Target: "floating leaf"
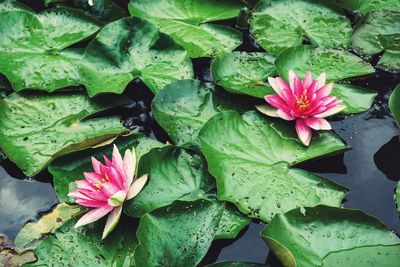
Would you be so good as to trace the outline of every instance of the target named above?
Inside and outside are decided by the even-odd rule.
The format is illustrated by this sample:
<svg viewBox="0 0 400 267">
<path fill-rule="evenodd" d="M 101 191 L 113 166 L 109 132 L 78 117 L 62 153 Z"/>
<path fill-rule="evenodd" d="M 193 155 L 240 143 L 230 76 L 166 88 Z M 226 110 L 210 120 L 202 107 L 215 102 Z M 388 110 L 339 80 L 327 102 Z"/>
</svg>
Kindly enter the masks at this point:
<svg viewBox="0 0 400 267">
<path fill-rule="evenodd" d="M 224 261 L 226 262 L 219 262 L 205 266 L 208 267 L 267 267 L 267 265 L 260 264 L 256 263 L 242 262 Z"/>
<path fill-rule="evenodd" d="M 389 99 L 389 106 L 395 120 L 399 128 L 400 126 L 400 83 L 394 90 L 391 95 Z"/>
<path fill-rule="evenodd" d="M 23 265 L 24 264 L 35 261 L 36 259 L 34 252 L 31 250 L 22 250 L 22 251 L 16 248 L 12 248 L 12 241 L 7 239 L 7 237 L 1 234 L 0 235 L 0 264 L 1 266 L 10 267 L 18 267 Z"/>
<path fill-rule="evenodd" d="M 398 185 L 397 185 L 395 198 L 396 200 L 397 210 L 400 214 L 400 181 Z"/>
<path fill-rule="evenodd" d="M 8 157 L 12 161 L 29 176 L 35 175 L 43 169 L 55 158 L 62 155 L 94 146 L 120 134 L 129 131 L 120 124 L 120 117 L 87 118 L 90 116 L 106 109 L 127 103 L 128 99 L 118 96 L 92 100 L 84 93 L 72 93 L 43 94 L 12 94 L 0 101 L 0 147 Z"/>
<path fill-rule="evenodd" d="M 300 77 L 304 77 L 307 71 L 311 71 L 316 79 L 322 72 L 325 72 L 329 81 L 340 81 L 345 79 L 374 73 L 374 68 L 368 63 L 356 56 L 348 52 L 339 50 L 316 48 L 309 46 L 296 46 L 288 49 L 280 54 L 275 61 L 276 68 L 280 76 L 288 80 L 288 74 L 290 69 L 294 70 Z M 372 104 L 377 94 L 376 92 L 348 84 L 343 84 L 335 83 L 332 94 L 343 100 L 343 102 L 348 108 L 342 112 L 348 114 L 362 112 L 368 110 Z"/>
<path fill-rule="evenodd" d="M 240 10 L 244 5 L 237 0 L 204 0 L 200 1 L 194 0 L 183 1 L 179 0 L 160 0 L 156 1 L 150 0 L 131 0 L 129 6 L 130 13 L 134 16 L 140 17 L 151 21 L 159 27 L 160 31 L 169 35 L 186 49 L 191 57 L 210 57 L 234 50 L 242 41 L 242 37 L 240 32 L 230 27 L 222 25 L 207 23 L 215 21 L 233 18 L 239 15 Z"/>
<path fill-rule="evenodd" d="M 152 109 L 155 119 L 168 134 L 176 145 L 194 149 L 198 149 L 198 133 L 206 121 L 220 111 L 225 110 L 246 110 L 253 109 L 252 105 L 246 102 L 242 96 L 233 96 L 222 91 L 215 87 L 210 83 L 203 83 L 197 80 L 181 80 L 167 86 L 156 95 L 152 104 Z"/>
<path fill-rule="evenodd" d="M 266 53 L 256 52 L 252 53 L 242 52 L 231 52 L 218 57 L 212 62 L 211 69 L 213 79 L 217 84 L 225 88 L 229 92 L 239 94 L 244 94 L 261 98 L 268 94 L 274 92 L 273 90 L 266 81 L 268 77 L 275 76 L 276 72 L 274 64 L 275 57 Z"/>
<path fill-rule="evenodd" d="M 350 21 L 341 10 L 330 4 L 326 1 L 298 0 L 260 0 L 254 9 L 250 21 L 250 31 L 254 35 L 257 42 L 260 45 L 268 52 L 274 54 L 278 54 L 287 48 L 302 44 L 305 37 L 314 45 L 320 47 L 347 49 L 351 42 L 351 36 L 352 30 Z"/>
<path fill-rule="evenodd" d="M 391 71 L 400 71 L 400 10 L 395 11 L 383 10 L 378 10 L 370 13 L 365 17 L 356 25 L 353 37 L 353 41 L 352 45 L 356 52 L 364 56 L 369 57 L 379 53 L 384 52 L 382 57 L 378 63 L 378 67 Z"/>
<path fill-rule="evenodd" d="M 81 55 L 81 51 L 77 49 L 69 50 L 64 49 L 88 37 L 98 31 L 99 27 L 92 19 L 86 16 L 79 10 L 65 9 L 50 9 L 38 14 L 34 14 L 26 11 L 16 11 L 0 12 L 0 33 L 0 72 L 4 74 L 13 85 L 14 90 L 19 91 L 26 88 L 30 88 L 44 90 L 50 92 L 63 87 L 76 85 L 80 85 L 80 76 L 78 62 Z"/>
<path fill-rule="evenodd" d="M 34 242 L 38 240 L 43 236 L 54 231 L 63 225 L 67 221 L 83 213 L 86 209 L 83 207 L 75 205 L 69 205 L 64 203 L 56 206 L 54 210 L 48 214 L 44 215 L 40 218 L 38 222 L 30 222 L 25 225 L 18 234 L 15 240 L 15 245 L 20 248 L 32 247 L 36 246 Z"/>
<path fill-rule="evenodd" d="M 356 267 L 379 266 L 396 267 L 400 261 L 400 239 L 377 219 L 368 215 L 361 211 L 322 206 L 307 208 L 305 212 L 300 209 L 293 210 L 275 217 L 262 232 L 262 236 L 275 254 L 286 267 L 303 266 L 352 266 Z"/>
<path fill-rule="evenodd" d="M 37 262 L 25 265 L 26 267 L 33 266 L 100 266 L 105 267 L 113 266 L 117 267 L 132 266 L 131 262 L 133 257 L 134 250 L 138 243 L 136 238 L 134 229 L 131 223 L 121 221 L 117 227 L 105 240 L 101 240 L 101 235 L 104 225 L 98 222 L 82 227 L 74 228 L 77 219 L 71 219 L 54 232 L 46 237 L 39 243 L 35 249 L 35 253 L 38 258 Z"/>
<path fill-rule="evenodd" d="M 225 208 L 222 215 L 217 231 L 215 235 L 215 239 L 232 239 L 236 238 L 240 231 L 250 223 L 250 218 L 242 214 L 236 210 L 236 208 L 228 204 L 226 204 Z"/>
<path fill-rule="evenodd" d="M 373 10 L 384 9 L 399 9 L 400 7 L 400 2 L 397 0 L 335 0 L 336 3 L 341 6 L 345 8 L 354 12 L 358 12 L 364 15 Z"/>
<path fill-rule="evenodd" d="M 19 11 L 21 10 L 30 11 L 28 12 L 33 11 L 29 7 L 17 1 L 13 0 L 0 0 L 0 12 L 9 11 Z"/>
<path fill-rule="evenodd" d="M 102 147 L 78 152 L 64 156 L 56 160 L 49 166 L 49 170 L 53 177 L 54 186 L 59 202 L 67 202 L 71 199 L 67 196 L 70 190 L 70 184 L 75 181 L 83 179 L 83 172 L 89 172 L 93 170 L 91 160 L 91 156 L 101 160 L 104 154 L 111 159 L 112 149 L 112 145 Z M 124 137 L 119 137 L 114 143 L 121 152 L 134 146 L 136 147 L 136 152 L 137 160 L 139 161 L 141 157 L 153 148 L 163 146 L 163 144 L 157 141 L 144 136 L 136 134 Z"/>
<path fill-rule="evenodd" d="M 196 266 L 201 260 L 207 252 L 214 238 L 223 212 L 224 206 L 219 201 L 200 199 L 200 200 L 188 202 L 178 201 L 169 206 L 160 208 L 147 214 L 142 217 L 137 231 L 137 235 L 140 245 L 136 248 L 135 255 L 135 260 L 136 266 Z"/>
<path fill-rule="evenodd" d="M 184 150 L 173 146 L 166 147 L 152 150 L 142 158 L 139 168 L 139 175 L 149 173 L 149 181 L 145 188 L 134 198 L 125 204 L 124 211 L 127 215 L 140 218 L 145 214 L 161 207 L 167 206 L 178 200 L 184 199 L 189 201 L 198 199 L 203 197 L 206 193 L 215 188 L 214 180 L 208 173 L 205 161 L 201 156 L 194 154 L 190 154 Z"/>
<path fill-rule="evenodd" d="M 267 222 L 271 220 L 275 214 L 280 214 L 297 207 L 312 206 L 323 204 L 334 206 L 340 206 L 346 190 L 342 187 L 324 178 L 303 170 L 289 167 L 314 158 L 342 152 L 348 149 L 341 139 L 331 132 L 322 132 L 311 142 L 311 146 L 306 148 L 297 139 L 293 129 L 286 123 L 261 116 L 256 112 L 247 112 L 241 116 L 238 112 L 226 111 L 218 114 L 209 120 L 202 128 L 199 135 L 201 148 L 207 160 L 210 173 L 216 178 L 218 198 L 235 204 L 242 213 L 254 218 L 259 218 Z"/>
<path fill-rule="evenodd" d="M 166 35 L 161 33 L 154 25 L 144 20 L 133 17 L 127 17 L 109 24 L 104 27 L 93 41 L 88 45 L 81 63 L 82 73 L 82 82 L 85 86 L 90 96 L 108 92 L 118 93 L 122 93 L 129 82 L 136 78 L 140 78 L 149 88 L 153 93 L 157 93 L 161 89 L 168 84 L 177 80 L 189 78 L 193 78 L 193 71 L 191 62 L 185 50 Z"/>
</svg>

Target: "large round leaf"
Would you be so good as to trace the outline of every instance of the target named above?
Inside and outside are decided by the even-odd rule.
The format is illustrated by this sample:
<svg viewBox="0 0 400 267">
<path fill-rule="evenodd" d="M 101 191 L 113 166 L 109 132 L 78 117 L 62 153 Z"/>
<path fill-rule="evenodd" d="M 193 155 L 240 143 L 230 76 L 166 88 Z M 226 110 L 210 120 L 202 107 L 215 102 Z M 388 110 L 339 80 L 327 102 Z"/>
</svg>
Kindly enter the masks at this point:
<svg viewBox="0 0 400 267">
<path fill-rule="evenodd" d="M 210 83 L 203 83 L 197 80 L 181 80 L 167 86 L 156 95 L 152 104 L 152 109 L 155 119 L 169 135 L 176 145 L 196 149 L 198 148 L 198 133 L 206 121 L 220 111 L 225 110 L 247 110 L 252 109 L 252 105 L 242 97 L 230 95 L 215 87 Z"/>
<path fill-rule="evenodd" d="M 305 267 L 322 266 L 343 266 L 362 267 L 375 266 L 396 267 L 400 261 L 400 239 L 383 225 L 379 220 L 360 211 L 322 206 L 311 208 L 306 208 L 305 212 L 300 209 L 293 210 L 281 215 L 277 215 L 263 231 L 262 236 L 277 256 L 286 267 L 301 266 Z"/>
<path fill-rule="evenodd" d="M 172 205 L 158 209 L 147 214 L 142 217 L 137 231 L 137 235 L 140 245 L 136 248 L 135 255 L 135 260 L 136 266 L 146 267 L 159 266 L 196 266 L 201 260 L 207 252 L 213 240 L 223 212 L 224 206 L 218 201 L 214 201 L 202 199 L 192 202 L 175 201 Z"/>
<path fill-rule="evenodd" d="M 352 30 L 350 21 L 341 10 L 331 5 L 326 1 L 300 0 L 260 0 L 252 13 L 250 21 L 250 30 L 259 44 L 270 53 L 274 54 L 278 54 L 287 48 L 302 44 L 305 37 L 315 46 L 333 48 L 338 48 L 347 49 L 351 41 L 351 36 Z"/>
<path fill-rule="evenodd" d="M 0 0 L 0 12 L 16 10 L 19 10 L 32 11 L 30 8 L 23 4 L 15 0 Z"/>
<path fill-rule="evenodd" d="M 97 24 L 90 18 L 86 16 L 80 11 L 69 9 L 50 9 L 36 15 L 32 13 L 24 11 L 16 11 L 0 12 L 0 55 L 0 73 L 3 73 L 13 85 L 14 90 L 18 91 L 27 88 L 39 89 L 51 92 L 57 89 L 69 86 L 80 84 L 80 76 L 78 63 L 81 53 L 79 50 L 62 50 L 67 47 L 82 40 L 95 33 L 99 28 Z"/>
<path fill-rule="evenodd" d="M 168 34 L 188 51 L 191 57 L 209 57 L 231 51 L 241 44 L 242 38 L 241 33 L 228 26 L 205 23 L 207 22 L 228 19 L 238 16 L 239 12 L 243 5 L 239 0 L 201 0 L 203 1 L 191 0 L 184 1 L 178 0 L 160 0 L 156 1 L 150 0 L 132 0 L 129 5 L 129 10 L 132 15 L 146 19 L 153 22 L 160 28 L 161 32 Z"/>
<path fill-rule="evenodd" d="M 91 160 L 91 156 L 101 160 L 105 154 L 109 158 L 111 158 L 113 147 L 111 144 L 103 147 L 85 150 L 64 156 L 54 161 L 49 167 L 49 171 L 53 176 L 53 182 L 55 191 L 59 202 L 67 202 L 71 199 L 67 196 L 70 191 L 71 183 L 77 180 L 83 180 L 83 172 L 92 172 L 93 170 Z M 136 153 L 136 157 L 139 163 L 141 158 L 141 157 L 153 148 L 163 146 L 163 144 L 157 141 L 141 135 L 131 135 L 126 137 L 119 137 L 114 143 L 118 148 L 122 152 L 134 146 Z"/>
<path fill-rule="evenodd" d="M 110 117 L 88 118 L 88 117 L 106 109 L 127 103 L 128 99 L 121 97 L 110 97 L 92 100 L 85 94 L 78 92 L 74 93 L 45 94 L 20 94 L 14 93 L 0 101 L 0 148 L 8 157 L 12 161 L 29 176 L 35 175 L 48 165 L 55 158 L 64 154 L 92 147 L 120 134 L 129 131 L 120 124 L 120 118 L 116 116 Z"/>
<path fill-rule="evenodd" d="M 38 259 L 37 262 L 25 265 L 26 267 L 37 266 L 95 266 L 108 267 L 113 266 L 117 267 L 132 266 L 133 257 L 133 253 L 138 243 L 135 235 L 135 231 L 131 223 L 121 221 L 115 230 L 105 240 L 101 240 L 101 235 L 104 225 L 99 221 L 83 227 L 74 228 L 77 219 L 71 219 L 53 233 L 47 236 L 39 243 L 35 249 L 35 253 Z"/>
<path fill-rule="evenodd" d="M 389 101 L 389 106 L 394 118 L 396 121 L 398 126 L 400 127 L 400 83 L 394 90 L 390 96 Z"/>
<path fill-rule="evenodd" d="M 244 94 L 261 98 L 268 94 L 274 92 L 270 85 L 265 82 L 269 76 L 275 76 L 276 72 L 274 64 L 275 57 L 266 53 L 256 52 L 252 53 L 240 52 L 231 52 L 218 57 L 214 60 L 211 66 L 211 71 L 214 82 L 223 87 L 230 92 L 238 94 Z"/>
<path fill-rule="evenodd" d="M 399 9 L 400 7 L 400 1 L 396 0 L 334 0 L 337 4 L 345 8 L 354 12 L 358 12 L 364 15 L 373 10 L 384 9 Z"/>
<path fill-rule="evenodd" d="M 122 93 L 129 82 L 136 78 L 140 78 L 149 88 L 155 94 L 166 85 L 174 81 L 193 77 L 193 71 L 191 62 L 185 50 L 166 35 L 161 33 L 154 25 L 144 20 L 132 17 L 128 17 L 111 23 L 105 26 L 94 40 L 89 44 L 81 61 L 82 78 L 82 82 L 91 96 L 107 92 Z"/>
<path fill-rule="evenodd" d="M 352 45 L 356 52 L 362 55 L 369 57 L 384 51 L 383 55 L 378 62 L 378 66 L 386 70 L 400 71 L 400 10 L 395 11 L 383 10 L 378 10 L 370 13 L 357 24 L 354 32 Z"/>
<path fill-rule="evenodd" d="M 340 206 L 346 190 L 342 187 L 326 179 L 303 170 L 289 167 L 297 164 L 318 157 L 341 152 L 349 149 L 333 132 L 322 132 L 312 140 L 310 147 L 306 148 L 298 141 L 293 130 L 287 127 L 287 123 L 263 117 L 256 112 L 248 112 L 242 115 L 232 111 L 226 111 L 220 113 L 209 120 L 202 128 L 199 135 L 201 148 L 207 160 L 210 172 L 216 179 L 217 183 L 218 199 L 234 203 L 240 211 L 251 217 L 258 218 L 268 222 L 276 214 L 280 214 L 297 207 L 312 206 L 323 204 L 335 206 Z"/>
<path fill-rule="evenodd" d="M 314 48 L 310 46 L 296 46 L 288 49 L 280 54 L 275 61 L 276 68 L 280 76 L 288 80 L 288 76 L 289 70 L 294 70 L 300 77 L 304 77 L 307 71 L 311 71 L 316 79 L 322 72 L 326 73 L 328 81 L 340 81 L 349 78 L 370 74 L 374 72 L 374 68 L 368 63 L 356 56 L 348 52 L 339 50 L 330 49 Z M 371 106 L 377 94 L 376 92 L 348 84 L 335 83 L 332 94 L 342 100 L 347 109 L 342 112 L 348 114 L 362 112 L 368 110 Z"/>
</svg>

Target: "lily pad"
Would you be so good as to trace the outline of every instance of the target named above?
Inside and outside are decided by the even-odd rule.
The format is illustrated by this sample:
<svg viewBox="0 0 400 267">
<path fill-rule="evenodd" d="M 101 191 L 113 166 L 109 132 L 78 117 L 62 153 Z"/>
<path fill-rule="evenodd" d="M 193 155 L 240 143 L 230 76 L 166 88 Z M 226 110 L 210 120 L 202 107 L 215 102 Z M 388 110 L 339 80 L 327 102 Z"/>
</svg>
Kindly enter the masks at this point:
<svg viewBox="0 0 400 267">
<path fill-rule="evenodd" d="M 288 81 L 288 74 L 291 69 L 295 71 L 300 77 L 304 77 L 307 71 L 311 71 L 315 78 L 325 71 L 328 81 L 336 82 L 344 80 L 349 78 L 371 74 L 375 72 L 374 68 L 368 63 L 364 61 L 360 58 L 348 52 L 339 50 L 318 48 L 314 48 L 310 46 L 296 46 L 288 49 L 280 54 L 276 59 L 275 64 L 279 75 Z M 335 83 L 332 94 L 343 100 L 343 103 L 348 107 L 342 112 L 348 114 L 362 112 L 368 110 L 371 106 L 377 94 L 377 92 L 348 84 L 342 83 Z"/>
<path fill-rule="evenodd" d="M 356 52 L 364 56 L 369 57 L 382 52 L 385 52 L 379 61 L 377 66 L 385 70 L 394 71 L 400 71 L 400 10 L 395 11 L 385 10 L 378 10 L 370 13 L 365 17 L 356 25 L 353 37 L 353 41 L 352 45 Z"/>
<path fill-rule="evenodd" d="M 85 86 L 90 96 L 108 92 L 118 93 L 122 93 L 129 82 L 136 78 L 140 78 L 149 88 L 154 93 L 156 93 L 168 84 L 177 80 L 192 78 L 193 74 L 192 64 L 185 50 L 166 35 L 159 32 L 158 28 L 151 23 L 139 18 L 131 17 L 127 17 L 109 24 L 104 27 L 93 41 L 89 44 L 81 61 L 82 78 L 82 82 Z"/>
<path fill-rule="evenodd" d="M 283 264 L 288 267 L 301 266 L 352 266 L 356 267 L 379 266 L 396 267 L 400 261 L 400 239 L 377 219 L 368 215 L 361 211 L 322 206 L 307 208 L 305 212 L 300 209 L 293 210 L 281 215 L 277 215 L 263 231 L 262 236 Z"/>
<path fill-rule="evenodd" d="M 229 92 L 239 94 L 244 94 L 261 98 L 266 95 L 274 92 L 271 86 L 266 81 L 268 77 L 275 76 L 276 72 L 274 64 L 275 57 L 266 53 L 258 52 L 251 53 L 243 52 L 231 52 L 218 57 L 214 60 L 211 66 L 211 70 L 214 82 L 226 89 Z"/>
<path fill-rule="evenodd" d="M 390 96 L 389 101 L 389 106 L 394 118 L 395 119 L 398 126 L 400 129 L 400 83 L 394 90 Z"/>
<path fill-rule="evenodd" d="M 23 10 L 28 11 L 32 11 L 32 9 L 25 5 L 15 0 L 0 0 L 0 12 L 8 11 Z"/>
<path fill-rule="evenodd" d="M 398 185 L 397 185 L 395 198 L 396 200 L 397 210 L 400 214 L 400 181 Z"/>
<path fill-rule="evenodd" d="M 197 80 L 181 80 L 167 86 L 156 95 L 152 104 L 152 109 L 155 119 L 168 134 L 176 145 L 197 150 L 199 146 L 198 133 L 206 121 L 219 112 L 223 110 L 236 110 L 243 111 L 253 109 L 250 101 L 244 101 L 243 96 L 236 96 L 226 93 L 218 88 L 216 88 L 210 83 L 203 83 Z"/>
<path fill-rule="evenodd" d="M 67 196 L 70 190 L 70 186 L 74 181 L 83 179 L 83 172 L 89 172 L 93 170 L 91 160 L 91 156 L 101 160 L 104 154 L 105 155 L 110 158 L 112 153 L 112 144 L 107 146 L 81 151 L 68 155 L 62 157 L 54 161 L 49 167 L 49 171 L 53 176 L 54 188 L 59 202 L 67 202 L 71 199 Z M 153 148 L 163 146 L 163 144 L 157 141 L 141 135 L 134 134 L 129 136 L 117 138 L 114 143 L 121 152 L 134 146 L 135 146 L 137 159 L 139 162 L 141 157 Z"/>
<path fill-rule="evenodd" d="M 25 250 L 21 250 L 17 248 L 12 247 L 12 241 L 8 239 L 5 235 L 0 234 L 0 265 L 2 266 L 13 267 L 19 267 L 27 263 L 32 262 L 37 260 L 33 251 L 29 249 Z"/>
<path fill-rule="evenodd" d="M 219 224 L 218 229 L 215 235 L 215 239 L 232 239 L 236 238 L 239 233 L 250 223 L 250 218 L 237 211 L 236 207 L 232 206 L 227 202 L 224 210 Z"/>
<path fill-rule="evenodd" d="M 99 222 L 93 223 L 84 227 L 74 228 L 77 219 L 71 219 L 54 232 L 46 237 L 39 243 L 35 249 L 35 253 L 38 258 L 37 262 L 25 265 L 29 267 L 32 266 L 100 266 L 105 267 L 113 266 L 118 267 L 131 266 L 134 250 L 138 243 L 131 223 L 127 222 L 120 222 L 117 228 L 105 240 L 101 240 L 101 233 L 104 226 Z"/>
<path fill-rule="evenodd" d="M 57 89 L 80 84 L 80 75 L 78 62 L 82 52 L 79 49 L 65 50 L 64 49 L 92 35 L 99 30 L 99 26 L 94 20 L 77 10 L 62 8 L 64 9 L 50 9 L 38 14 L 24 11 L 10 11 L 0 12 L 0 32 L 2 33 L 0 37 L 0 73 L 4 74 L 13 85 L 14 90 L 19 91 L 27 88 L 38 89 L 51 92 Z"/>
<path fill-rule="evenodd" d="M 12 94 L 0 101 L 0 148 L 8 157 L 12 161 L 29 176 L 35 175 L 49 165 L 52 160 L 64 154 L 92 147 L 120 134 L 129 131 L 120 124 L 120 118 L 116 116 L 110 117 L 88 118 L 88 117 L 106 109 L 128 103 L 128 99 L 118 96 L 92 100 L 85 94 L 78 92 L 74 93 L 43 94 Z"/>
<path fill-rule="evenodd" d="M 302 162 L 315 158 L 343 152 L 349 149 L 341 139 L 331 132 L 323 132 L 314 138 L 309 148 L 304 147 L 298 140 L 294 131 L 287 123 L 264 117 L 256 112 L 247 112 L 242 115 L 233 111 L 225 111 L 214 116 L 202 128 L 199 135 L 201 148 L 207 160 L 210 173 L 216 178 L 218 198 L 235 204 L 241 212 L 251 217 L 261 219 L 267 222 L 271 220 L 275 214 L 280 214 L 297 207 L 315 206 L 321 204 L 340 206 L 345 193 L 346 189 L 324 178 L 303 170 L 291 167 Z"/>
<path fill-rule="evenodd" d="M 349 10 L 365 15 L 369 12 L 374 10 L 385 9 L 399 9 L 400 7 L 400 2 L 397 0 L 335 0 L 336 3 L 341 6 Z"/>
<path fill-rule="evenodd" d="M 136 266 L 196 266 L 206 254 L 214 238 L 223 212 L 224 206 L 219 201 L 213 200 L 200 199 L 200 200 L 188 202 L 178 201 L 169 206 L 160 208 L 147 214 L 142 217 L 137 231 L 137 235 L 140 245 L 136 248 L 135 255 L 135 260 Z"/>
<path fill-rule="evenodd" d="M 249 22 L 250 26 L 250 30 L 259 45 L 260 45 L 268 52 L 276 55 L 288 48 L 294 46 L 301 45 L 305 37 L 314 45 L 320 47 L 347 49 L 351 42 L 352 29 L 350 20 L 346 17 L 342 10 L 338 8 L 326 1 L 300 0 L 260 0 L 252 12 L 252 16 Z"/>
<path fill-rule="evenodd" d="M 233 18 L 238 16 L 241 9 L 244 5 L 239 0 L 204 0 L 200 1 L 194 0 L 183 1 L 179 0 L 160 0 L 156 1 L 148 0 L 131 0 L 129 6 L 129 10 L 132 15 L 151 21 L 159 27 L 161 32 L 170 35 L 173 39 L 184 47 L 189 53 L 191 57 L 213 57 L 233 50 L 242 43 L 242 36 L 240 32 L 228 26 L 209 23 L 215 21 Z"/>
<path fill-rule="evenodd" d="M 60 227 L 67 221 L 81 214 L 87 210 L 83 207 L 75 205 L 69 205 L 64 203 L 56 206 L 54 210 L 48 214 L 44 215 L 40 218 L 38 222 L 30 222 L 25 225 L 18 234 L 15 240 L 15 245 L 20 248 L 34 247 L 35 245 L 34 241 L 38 240 L 43 236 L 49 233 L 53 232 Z"/>
</svg>

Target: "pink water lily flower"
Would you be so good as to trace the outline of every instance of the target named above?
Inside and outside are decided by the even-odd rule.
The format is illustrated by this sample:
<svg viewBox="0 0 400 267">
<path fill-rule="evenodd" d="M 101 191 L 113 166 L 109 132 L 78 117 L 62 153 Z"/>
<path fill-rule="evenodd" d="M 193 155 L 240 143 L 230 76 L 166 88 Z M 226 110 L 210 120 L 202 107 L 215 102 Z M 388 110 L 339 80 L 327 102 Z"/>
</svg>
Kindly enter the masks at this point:
<svg viewBox="0 0 400 267">
<path fill-rule="evenodd" d="M 347 107 L 339 104 L 343 102 L 330 94 L 333 88 L 333 83 L 326 84 L 326 74 L 322 73 L 316 80 L 312 80 L 312 75 L 310 71 L 307 72 L 303 81 L 291 70 L 289 72 L 289 84 L 279 77 L 273 78 L 269 76 L 268 81 L 277 94 L 267 95 L 264 98 L 269 105 L 261 105 L 256 107 L 259 111 L 266 115 L 274 117 L 279 117 L 288 121 L 295 121 L 295 129 L 300 140 L 305 146 L 309 146 L 312 136 L 312 130 L 330 130 L 331 126 L 328 121 L 324 118 L 335 114 L 343 110 Z"/>
<path fill-rule="evenodd" d="M 94 172 L 84 172 L 85 179 L 76 182 L 78 189 L 68 194 L 68 196 L 75 198 L 78 205 L 94 208 L 80 218 L 75 227 L 83 226 L 98 220 L 108 214 L 106 225 L 102 235 L 102 239 L 106 238 L 110 232 L 114 229 L 118 222 L 121 215 L 123 202 L 136 196 L 143 188 L 147 181 L 147 175 L 144 175 L 134 180 L 136 173 L 136 155 L 134 150 L 126 150 L 123 160 L 117 147 L 114 145 L 112 157 L 112 162 L 104 155 L 105 165 L 101 163 L 93 157 L 91 158 Z"/>
</svg>

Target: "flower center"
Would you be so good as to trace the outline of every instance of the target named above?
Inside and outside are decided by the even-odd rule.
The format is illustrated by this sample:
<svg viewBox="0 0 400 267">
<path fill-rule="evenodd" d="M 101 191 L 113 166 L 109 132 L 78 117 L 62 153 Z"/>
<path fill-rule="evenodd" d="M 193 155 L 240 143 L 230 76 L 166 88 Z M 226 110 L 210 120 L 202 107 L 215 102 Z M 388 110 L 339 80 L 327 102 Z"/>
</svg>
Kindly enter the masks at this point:
<svg viewBox="0 0 400 267">
<path fill-rule="evenodd" d="M 296 108 L 301 111 L 307 110 L 310 105 L 310 101 L 308 99 L 306 95 L 303 94 L 299 96 L 295 96 L 296 102 Z"/>
<path fill-rule="evenodd" d="M 105 177 L 101 178 L 100 182 L 95 184 L 95 186 L 99 192 L 102 188 L 102 184 L 105 183 L 110 182 L 110 180 L 108 174 L 106 174 Z"/>
</svg>

